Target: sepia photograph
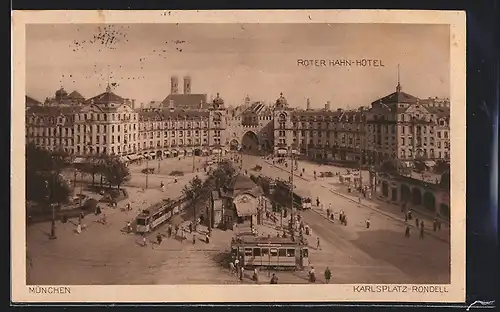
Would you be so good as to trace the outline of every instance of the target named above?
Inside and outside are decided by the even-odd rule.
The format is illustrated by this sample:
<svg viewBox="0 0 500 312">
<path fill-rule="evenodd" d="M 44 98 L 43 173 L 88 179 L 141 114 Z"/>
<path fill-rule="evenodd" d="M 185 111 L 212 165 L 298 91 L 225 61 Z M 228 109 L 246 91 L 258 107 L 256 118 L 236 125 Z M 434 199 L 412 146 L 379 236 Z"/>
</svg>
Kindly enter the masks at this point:
<svg viewBox="0 0 500 312">
<path fill-rule="evenodd" d="M 420 295 L 443 296 L 452 291 L 452 263 L 463 277 L 463 264 L 452 260 L 454 253 L 463 253 L 457 260 L 464 262 L 463 245 L 455 251 L 451 239 L 464 231 L 465 205 L 464 173 L 459 171 L 452 182 L 460 185 L 452 191 L 451 171 L 466 155 L 452 154 L 455 136 L 464 136 L 465 123 L 459 114 L 466 109 L 461 89 L 453 81 L 452 42 L 455 37 L 450 23 L 316 22 L 257 22 L 257 18 L 241 22 L 182 21 L 178 22 L 124 22 L 123 16 L 115 22 L 60 22 L 48 20 L 24 24 L 24 59 L 21 103 L 13 103 L 22 116 L 15 127 L 25 151 L 13 155 L 25 177 L 15 192 L 24 206 L 12 206 L 25 220 L 12 227 L 25 230 L 24 242 L 12 242 L 22 249 L 23 275 L 13 276 L 32 300 L 46 296 L 58 301 L 75 286 L 204 285 L 228 285 L 241 298 L 240 285 L 254 286 L 254 298 L 269 290 L 265 284 L 301 286 L 304 299 L 323 284 L 326 294 L 345 284 L 353 295 L 397 294 L 411 298 Z M 155 16 L 173 16 L 179 12 L 155 12 Z"/>
</svg>

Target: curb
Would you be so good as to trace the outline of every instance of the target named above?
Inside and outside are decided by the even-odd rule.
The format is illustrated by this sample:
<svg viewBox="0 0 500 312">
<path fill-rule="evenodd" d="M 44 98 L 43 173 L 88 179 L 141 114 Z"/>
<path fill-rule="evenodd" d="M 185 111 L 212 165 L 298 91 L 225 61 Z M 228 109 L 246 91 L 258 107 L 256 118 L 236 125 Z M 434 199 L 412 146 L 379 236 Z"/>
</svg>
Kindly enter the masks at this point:
<svg viewBox="0 0 500 312">
<path fill-rule="evenodd" d="M 359 204 L 359 202 L 352 199 L 342 194 L 332 190 L 326 187 L 322 184 L 321 183 L 321 187 L 336 195 L 348 200 L 358 205 L 368 208 L 385 216 L 399 222 L 404 223 L 402 220 L 390 214 L 365 204 Z M 436 239 L 446 243 L 450 245 L 450 241 L 434 235 L 430 232 L 426 232 L 426 234 Z M 285 170 L 276 165 L 268 162 L 267 161 L 265 162 L 272 166 L 281 170 Z M 308 182 L 311 181 L 302 177 L 298 176 L 301 179 Z M 416 227 L 412 224 L 408 224 L 413 228 L 415 228 Z M 315 212 L 319 214 L 319 212 L 315 211 Z M 326 216 L 325 219 L 327 219 Z"/>
</svg>

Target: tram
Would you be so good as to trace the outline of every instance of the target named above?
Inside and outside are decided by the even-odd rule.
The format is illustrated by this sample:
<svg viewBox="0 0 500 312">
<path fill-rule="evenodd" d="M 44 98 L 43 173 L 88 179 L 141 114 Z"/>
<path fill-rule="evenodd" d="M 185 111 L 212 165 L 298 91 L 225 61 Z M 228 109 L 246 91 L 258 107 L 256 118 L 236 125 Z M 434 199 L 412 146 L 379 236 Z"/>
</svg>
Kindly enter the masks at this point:
<svg viewBox="0 0 500 312">
<path fill-rule="evenodd" d="M 275 237 L 240 236 L 233 238 L 231 245 L 231 256 L 233 261 L 238 259 L 244 268 L 253 268 L 257 267 L 271 269 L 297 270 L 309 266 L 309 258 L 307 242 L 303 243 L 294 241 L 290 238 Z"/>
<path fill-rule="evenodd" d="M 174 200 L 168 199 L 156 204 L 155 204 L 148 208 L 143 210 L 136 218 L 136 231 L 139 233 L 146 233 L 151 231 L 167 221 L 173 216 L 184 210 L 185 206 L 185 201 L 183 197 L 181 197 Z"/>
</svg>

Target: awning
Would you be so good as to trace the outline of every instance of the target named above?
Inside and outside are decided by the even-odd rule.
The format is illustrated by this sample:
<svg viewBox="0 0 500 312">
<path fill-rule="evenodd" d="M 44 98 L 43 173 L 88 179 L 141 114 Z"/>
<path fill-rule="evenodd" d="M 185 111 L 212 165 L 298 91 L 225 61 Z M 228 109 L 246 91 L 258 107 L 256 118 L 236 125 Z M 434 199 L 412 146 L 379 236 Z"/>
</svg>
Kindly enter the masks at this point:
<svg viewBox="0 0 500 312">
<path fill-rule="evenodd" d="M 193 150 L 192 149 L 188 149 L 185 151 L 189 154 L 192 154 L 193 152 Z"/>
<path fill-rule="evenodd" d="M 168 151 L 164 151 L 164 154 L 169 155 L 171 153 Z"/>
<path fill-rule="evenodd" d="M 81 157 L 77 157 L 73 160 L 73 164 L 74 163 L 78 164 L 83 163 L 85 162 L 85 158 Z"/>
<path fill-rule="evenodd" d="M 156 153 L 155 152 L 151 152 L 150 151 L 149 156 L 156 156 Z"/>
<path fill-rule="evenodd" d="M 127 156 L 130 161 L 138 160 L 138 159 L 142 158 L 142 155 L 138 155 L 132 154 L 133 155 L 129 155 Z"/>
<path fill-rule="evenodd" d="M 121 162 L 128 162 L 129 160 L 130 159 L 126 156 L 122 156 L 119 158 Z"/>
<path fill-rule="evenodd" d="M 434 161 L 428 160 L 430 161 L 426 161 L 424 162 L 427 167 L 431 167 L 435 166 L 436 162 Z"/>
<path fill-rule="evenodd" d="M 279 155 L 283 155 L 287 154 L 287 150 L 285 149 L 278 149 L 278 151 L 277 151 Z"/>
</svg>

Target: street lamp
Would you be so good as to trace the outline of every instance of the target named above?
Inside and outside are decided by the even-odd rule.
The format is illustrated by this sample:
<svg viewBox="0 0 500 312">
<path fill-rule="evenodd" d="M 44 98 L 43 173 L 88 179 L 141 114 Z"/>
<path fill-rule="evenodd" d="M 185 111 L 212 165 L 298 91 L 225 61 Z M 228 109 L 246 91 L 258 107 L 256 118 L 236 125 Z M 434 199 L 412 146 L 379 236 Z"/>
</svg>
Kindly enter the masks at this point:
<svg viewBox="0 0 500 312">
<path fill-rule="evenodd" d="M 52 216 L 51 229 L 49 238 L 51 239 L 55 239 L 57 238 L 56 234 L 55 221 L 55 207 L 54 203 L 50 202 L 53 197 L 53 190 L 51 190 L 49 186 L 49 183 L 46 179 L 45 181 L 45 185 L 47 202 L 49 202 L 51 206 L 52 210 Z M 53 186 L 54 188 L 54 183 Z"/>
</svg>

